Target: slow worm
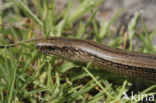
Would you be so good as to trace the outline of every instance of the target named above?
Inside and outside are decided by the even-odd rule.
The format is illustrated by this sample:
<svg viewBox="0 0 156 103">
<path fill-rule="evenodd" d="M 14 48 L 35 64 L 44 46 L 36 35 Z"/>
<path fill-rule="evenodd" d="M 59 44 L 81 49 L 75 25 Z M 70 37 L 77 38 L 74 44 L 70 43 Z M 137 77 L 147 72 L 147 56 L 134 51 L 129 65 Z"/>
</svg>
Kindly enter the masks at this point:
<svg viewBox="0 0 156 103">
<path fill-rule="evenodd" d="M 53 37 L 51 38 L 43 39 L 38 42 L 36 46 L 36 48 L 40 53 L 51 56 L 61 58 L 78 62 L 89 63 L 87 62 L 92 62 L 93 65 L 110 72 L 135 78 L 139 78 L 145 80 L 156 82 L 156 55 L 142 53 L 136 52 L 132 52 L 119 49 L 110 47 L 105 45 L 99 44 L 95 42 L 86 40 L 75 39 L 65 38 Z"/>
<path fill-rule="evenodd" d="M 78 39 L 65 38 L 55 37 L 50 37 L 46 39 L 42 38 L 44 37 L 41 37 L 34 39 L 25 42 L 38 41 L 36 48 L 40 53 L 51 56 L 56 57 L 57 57 L 73 61 L 87 63 L 91 61 L 93 65 L 105 70 L 111 72 L 121 75 L 124 75 L 129 77 L 138 78 L 143 80 L 147 80 L 156 83 L 156 55 L 149 54 L 137 52 L 132 52 L 111 47 L 91 41 Z M 18 43 L 12 44 L 4 46 L 0 46 L 0 48 L 4 48 L 13 47 L 22 44 L 22 41 Z"/>
</svg>

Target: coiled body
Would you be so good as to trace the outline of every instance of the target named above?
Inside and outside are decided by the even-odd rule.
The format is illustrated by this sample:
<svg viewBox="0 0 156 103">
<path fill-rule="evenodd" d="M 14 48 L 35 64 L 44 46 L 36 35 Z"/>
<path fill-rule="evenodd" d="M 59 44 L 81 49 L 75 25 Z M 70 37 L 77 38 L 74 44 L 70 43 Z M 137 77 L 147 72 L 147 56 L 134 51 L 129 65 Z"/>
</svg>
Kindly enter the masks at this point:
<svg viewBox="0 0 156 103">
<path fill-rule="evenodd" d="M 88 62 L 92 62 L 92 64 L 98 67 L 107 71 L 113 72 L 119 74 L 132 77 L 139 78 L 156 82 L 156 55 L 146 54 L 145 53 L 131 52 L 115 48 L 110 47 L 105 45 L 102 45 L 92 41 L 76 39 L 63 38 L 51 37 L 53 38 L 43 39 L 36 45 L 36 49 L 41 53 L 52 56 L 57 57 L 63 58 L 74 61 L 88 63 Z"/>
</svg>

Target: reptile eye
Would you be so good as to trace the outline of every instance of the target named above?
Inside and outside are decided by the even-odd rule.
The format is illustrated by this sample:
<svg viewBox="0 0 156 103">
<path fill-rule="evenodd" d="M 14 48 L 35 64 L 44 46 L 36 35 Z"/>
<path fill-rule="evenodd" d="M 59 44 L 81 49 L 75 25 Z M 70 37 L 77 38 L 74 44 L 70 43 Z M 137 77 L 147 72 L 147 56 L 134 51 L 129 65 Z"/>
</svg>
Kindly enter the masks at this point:
<svg viewBox="0 0 156 103">
<path fill-rule="evenodd" d="M 38 50 L 40 47 L 41 46 L 37 45 L 34 47 Z"/>
</svg>

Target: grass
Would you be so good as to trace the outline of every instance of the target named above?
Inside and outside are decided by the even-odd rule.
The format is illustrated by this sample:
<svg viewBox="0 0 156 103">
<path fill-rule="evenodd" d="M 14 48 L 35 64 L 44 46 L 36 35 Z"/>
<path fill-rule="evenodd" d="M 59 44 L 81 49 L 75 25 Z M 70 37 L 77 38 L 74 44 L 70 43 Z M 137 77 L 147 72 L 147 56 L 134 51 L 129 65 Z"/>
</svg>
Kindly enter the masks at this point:
<svg viewBox="0 0 156 103">
<path fill-rule="evenodd" d="M 128 100 L 122 100 L 123 92 L 127 92 L 132 88 L 133 84 L 126 78 L 122 78 L 106 72 L 97 68 L 92 66 L 91 63 L 84 65 L 76 63 L 70 61 L 66 61 L 43 55 L 39 54 L 35 49 L 35 43 L 25 44 L 12 48 L 0 50 L 0 103 L 68 103 L 97 103 L 101 102 L 108 103 L 119 103 L 123 102 L 132 103 L 132 101 Z M 95 20 L 95 16 L 98 10 L 97 6 L 103 3 L 103 0 L 80 0 L 80 4 L 78 6 L 74 11 L 74 13 L 69 13 L 73 6 L 73 0 L 69 0 L 67 7 L 60 13 L 56 15 L 55 12 L 55 4 L 53 0 L 43 0 L 42 3 L 37 0 L 33 0 L 30 7 L 28 0 L 8 0 L 3 4 L 4 8 L 0 10 L 0 32 L 1 36 L 0 40 L 0 44 L 6 44 L 14 42 L 24 41 L 40 36 L 41 34 L 45 37 L 52 36 L 59 36 L 77 38 L 86 39 L 89 37 L 93 37 L 92 39 L 97 42 L 101 43 L 105 38 L 112 40 L 107 44 L 113 47 L 117 47 L 121 46 L 124 41 L 124 37 L 121 35 L 114 39 L 113 34 L 109 33 L 111 25 L 118 19 L 121 9 L 114 16 L 108 23 L 104 21 L 99 25 Z M 147 31 L 146 25 L 143 23 L 144 32 L 136 36 L 135 29 L 140 14 L 138 11 L 135 15 L 131 21 L 128 25 L 128 34 L 127 40 L 129 40 L 130 44 L 129 50 L 134 50 L 133 39 L 136 38 L 143 44 L 139 50 L 141 52 L 155 53 L 155 49 L 152 45 L 151 40 L 155 33 L 155 29 L 150 35 Z M 156 89 L 156 85 L 153 85 L 143 90 L 138 94 L 156 94 L 155 87 Z M 92 14 L 88 20 L 84 22 L 83 19 L 86 13 Z"/>
</svg>

